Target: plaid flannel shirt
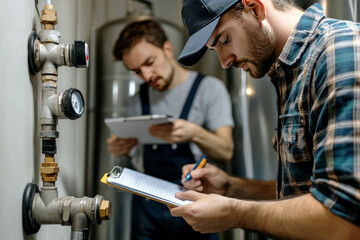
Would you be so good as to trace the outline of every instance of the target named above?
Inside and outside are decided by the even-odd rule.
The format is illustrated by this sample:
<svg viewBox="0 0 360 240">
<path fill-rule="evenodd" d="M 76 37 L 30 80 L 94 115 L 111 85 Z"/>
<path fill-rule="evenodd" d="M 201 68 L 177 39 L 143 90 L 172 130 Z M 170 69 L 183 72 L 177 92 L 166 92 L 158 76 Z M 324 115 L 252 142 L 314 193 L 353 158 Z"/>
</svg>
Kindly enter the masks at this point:
<svg viewBox="0 0 360 240">
<path fill-rule="evenodd" d="M 278 198 L 283 199 L 301 195 L 310 192 L 314 197 L 335 214 L 355 224 L 360 226 L 360 33 L 360 24 L 347 21 L 343 21 L 327 18 L 319 5 L 315 4 L 305 11 L 301 19 L 289 38 L 275 66 L 276 73 L 271 78 L 276 89 L 278 97 L 277 101 L 279 115 L 277 132 L 274 139 L 278 154 L 278 177 L 277 184 Z"/>
</svg>

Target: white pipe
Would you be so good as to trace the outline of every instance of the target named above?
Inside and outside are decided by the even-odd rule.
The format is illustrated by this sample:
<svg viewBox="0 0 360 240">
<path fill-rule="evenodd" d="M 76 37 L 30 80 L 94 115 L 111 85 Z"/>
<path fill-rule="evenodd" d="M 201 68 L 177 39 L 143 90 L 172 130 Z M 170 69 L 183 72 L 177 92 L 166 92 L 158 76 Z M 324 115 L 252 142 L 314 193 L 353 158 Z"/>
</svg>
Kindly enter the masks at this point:
<svg viewBox="0 0 360 240">
<path fill-rule="evenodd" d="M 355 23 L 357 19 L 357 1 L 355 1 L 349 0 L 348 3 L 349 1 L 349 5 L 352 18 L 352 19 Z"/>
<path fill-rule="evenodd" d="M 134 13 L 134 5 L 132 0 L 127 0 L 126 3 L 126 11 L 127 11 L 126 13 L 128 16 Z"/>
<path fill-rule="evenodd" d="M 242 112 L 241 116 L 242 118 L 243 126 L 242 131 L 243 129 L 244 151 L 245 165 L 246 173 L 246 177 L 252 179 L 253 179 L 255 174 L 254 171 L 254 165 L 252 151 L 252 145 L 251 140 L 249 116 L 248 99 L 246 92 L 247 86 L 247 75 L 245 71 L 241 70 L 241 92 L 240 94 L 241 98 Z"/>
</svg>

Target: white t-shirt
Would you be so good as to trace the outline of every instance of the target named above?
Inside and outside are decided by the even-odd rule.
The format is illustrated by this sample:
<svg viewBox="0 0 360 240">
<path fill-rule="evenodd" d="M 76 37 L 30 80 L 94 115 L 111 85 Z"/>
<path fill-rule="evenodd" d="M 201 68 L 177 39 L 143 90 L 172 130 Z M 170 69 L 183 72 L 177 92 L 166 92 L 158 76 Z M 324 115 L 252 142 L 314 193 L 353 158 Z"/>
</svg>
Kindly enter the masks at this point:
<svg viewBox="0 0 360 240">
<path fill-rule="evenodd" d="M 193 123 L 195 123 L 212 132 L 221 127 L 228 126 L 234 127 L 232 115 L 231 103 L 230 96 L 223 82 L 215 77 L 209 76 L 205 76 L 201 82 L 194 98 L 187 120 Z M 170 115 L 175 119 L 179 118 L 184 105 L 197 74 L 196 72 L 191 71 L 188 78 L 184 82 L 177 86 L 168 90 L 162 91 L 158 91 L 149 86 L 149 92 L 150 110 L 151 114 L 165 114 Z M 142 115 L 141 108 L 141 100 L 138 92 L 136 95 L 129 100 L 129 105 L 127 111 L 127 116 L 135 116 Z M 131 150 L 132 162 L 133 164 L 138 171 L 143 171 L 142 156 L 142 147 L 139 146 Z M 200 159 L 203 154 L 196 144 L 190 142 L 190 148 L 196 160 Z"/>
</svg>

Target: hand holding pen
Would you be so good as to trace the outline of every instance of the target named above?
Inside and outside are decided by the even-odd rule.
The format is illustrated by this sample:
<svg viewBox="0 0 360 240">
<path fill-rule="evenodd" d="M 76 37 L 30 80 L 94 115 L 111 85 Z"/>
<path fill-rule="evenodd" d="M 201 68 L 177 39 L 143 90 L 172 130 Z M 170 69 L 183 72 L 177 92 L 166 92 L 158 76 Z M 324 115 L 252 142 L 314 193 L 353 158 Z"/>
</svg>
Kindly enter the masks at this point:
<svg viewBox="0 0 360 240">
<path fill-rule="evenodd" d="M 205 165 L 207 160 L 207 156 L 204 155 L 201 160 L 196 163 L 196 164 L 190 172 L 189 170 L 189 172 L 186 177 L 185 183 L 186 182 L 187 182 L 192 178 L 190 173 L 191 173 L 192 170 L 198 169 L 199 168 L 203 168 Z"/>
</svg>

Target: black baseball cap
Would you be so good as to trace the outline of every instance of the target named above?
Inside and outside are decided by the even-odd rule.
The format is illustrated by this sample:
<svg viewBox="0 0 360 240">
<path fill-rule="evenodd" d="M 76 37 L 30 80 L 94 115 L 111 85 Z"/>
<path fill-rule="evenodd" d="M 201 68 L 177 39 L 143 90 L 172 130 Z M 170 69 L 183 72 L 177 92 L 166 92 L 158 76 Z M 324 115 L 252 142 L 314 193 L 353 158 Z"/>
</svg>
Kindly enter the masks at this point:
<svg viewBox="0 0 360 240">
<path fill-rule="evenodd" d="M 182 19 L 185 26 L 188 32 L 189 38 L 186 43 L 178 59 L 178 62 L 186 66 L 190 66 L 198 62 L 207 50 L 206 44 L 212 34 L 218 23 L 222 14 L 232 6 L 240 0 L 184 0 L 183 4 L 182 13 Z"/>
</svg>

